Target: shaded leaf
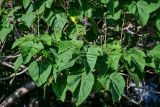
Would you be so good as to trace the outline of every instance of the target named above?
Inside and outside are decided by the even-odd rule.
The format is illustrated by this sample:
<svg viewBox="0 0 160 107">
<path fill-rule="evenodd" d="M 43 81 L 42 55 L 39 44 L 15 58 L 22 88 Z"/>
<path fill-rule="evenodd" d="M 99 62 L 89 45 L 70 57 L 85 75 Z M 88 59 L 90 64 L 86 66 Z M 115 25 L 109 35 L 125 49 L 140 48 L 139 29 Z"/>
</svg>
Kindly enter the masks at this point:
<svg viewBox="0 0 160 107">
<path fill-rule="evenodd" d="M 66 89 L 67 84 L 67 81 L 66 76 L 62 76 L 62 78 L 57 79 L 56 83 L 53 83 L 52 86 L 54 92 L 57 97 L 62 101 L 64 101 L 65 100 L 67 88 Z"/>
<path fill-rule="evenodd" d="M 87 98 L 91 91 L 94 83 L 94 77 L 92 73 L 90 73 L 86 74 L 85 72 L 82 74 L 80 87 L 78 95 L 76 98 L 75 103 L 76 101 L 76 105 L 79 105 Z"/>
<path fill-rule="evenodd" d="M 159 31 L 160 31 L 160 19 L 157 19 L 156 22 L 156 26 Z"/>
<path fill-rule="evenodd" d="M 113 73 L 109 75 L 103 76 L 99 78 L 98 79 L 98 80 L 104 88 L 106 88 L 112 95 L 112 99 L 114 103 L 120 100 L 121 96 L 123 93 L 125 85 L 125 82 L 122 76 L 119 74 L 115 72 L 116 73 Z"/>
<path fill-rule="evenodd" d="M 29 66 L 28 70 L 30 75 L 35 82 L 36 82 L 37 86 L 41 86 L 42 85 L 46 82 L 47 82 L 49 76 L 51 72 L 52 67 L 53 66 L 45 62 L 39 62 L 33 61 Z"/>
</svg>

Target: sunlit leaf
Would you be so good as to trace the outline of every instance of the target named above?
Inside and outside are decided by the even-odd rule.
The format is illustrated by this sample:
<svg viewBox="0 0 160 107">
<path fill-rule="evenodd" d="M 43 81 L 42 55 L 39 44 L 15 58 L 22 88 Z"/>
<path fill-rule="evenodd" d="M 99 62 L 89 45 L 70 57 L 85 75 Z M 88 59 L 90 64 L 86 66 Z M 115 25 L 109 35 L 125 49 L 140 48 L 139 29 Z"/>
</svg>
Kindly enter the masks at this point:
<svg viewBox="0 0 160 107">
<path fill-rule="evenodd" d="M 23 0 L 23 6 L 25 9 L 29 6 L 30 2 L 30 0 Z"/>
</svg>

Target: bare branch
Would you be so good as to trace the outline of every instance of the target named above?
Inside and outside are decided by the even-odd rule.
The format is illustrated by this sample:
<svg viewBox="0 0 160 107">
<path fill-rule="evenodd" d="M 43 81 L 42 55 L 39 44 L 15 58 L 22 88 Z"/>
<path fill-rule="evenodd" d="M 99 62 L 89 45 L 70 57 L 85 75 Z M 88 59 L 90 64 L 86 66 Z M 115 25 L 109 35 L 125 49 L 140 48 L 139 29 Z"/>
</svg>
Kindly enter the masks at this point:
<svg viewBox="0 0 160 107">
<path fill-rule="evenodd" d="M 25 68 L 24 70 L 18 73 L 13 73 L 13 74 L 9 76 L 4 78 L 0 78 L 0 81 L 5 80 L 7 80 L 13 78 L 15 76 L 17 76 L 25 73 L 28 69 L 29 68 Z"/>
<path fill-rule="evenodd" d="M 140 105 L 141 102 L 137 101 L 135 101 L 135 100 L 130 98 L 124 94 L 123 95 L 121 95 L 129 101 L 135 104 L 136 105 Z"/>
<path fill-rule="evenodd" d="M 14 73 L 7 77 L 3 78 L 0 77 L 0 81 L 4 80 L 8 80 L 16 76 L 26 73 L 26 71 L 29 69 L 27 68 L 23 65 L 20 65 L 22 66 L 20 67 L 25 69 L 23 70 L 22 71 L 18 73 Z M 3 65 L 9 67 L 13 69 L 14 67 L 12 63 L 11 62 L 7 62 L 5 61 L 0 63 Z"/>
<path fill-rule="evenodd" d="M 37 87 L 35 82 L 33 81 L 31 81 L 27 83 L 23 86 L 19 88 L 14 92 L 6 99 L 0 104 L 0 107 L 8 107 L 15 103 L 16 100 L 24 95 L 28 93 Z"/>
<path fill-rule="evenodd" d="M 5 61 L 9 59 L 13 59 L 19 57 L 21 55 L 19 54 L 15 55 L 11 55 L 7 56 L 0 56 L 0 61 Z"/>
</svg>

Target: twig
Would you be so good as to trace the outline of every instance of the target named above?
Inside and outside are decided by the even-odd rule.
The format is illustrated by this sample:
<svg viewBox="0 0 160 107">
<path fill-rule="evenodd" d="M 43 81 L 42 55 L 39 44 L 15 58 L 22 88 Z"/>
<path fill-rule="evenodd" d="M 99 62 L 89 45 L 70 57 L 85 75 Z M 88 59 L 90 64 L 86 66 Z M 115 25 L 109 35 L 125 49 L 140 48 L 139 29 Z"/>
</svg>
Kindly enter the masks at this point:
<svg viewBox="0 0 160 107">
<path fill-rule="evenodd" d="M 5 56 L 0 56 L 0 62 L 3 61 L 10 59 L 12 59 L 16 58 L 20 56 L 20 54 L 16 54 L 18 55 L 15 55 L 11 56 L 13 55 Z"/>
<path fill-rule="evenodd" d="M 14 69 L 13 63 L 12 62 L 8 62 L 5 61 L 1 62 L 0 61 L 1 64 L 10 68 Z M 23 65 L 19 66 L 24 69 L 27 67 Z"/>
<path fill-rule="evenodd" d="M 8 80 L 14 77 L 15 76 L 21 75 L 21 74 L 25 73 L 28 69 L 29 68 L 25 68 L 24 70 L 18 73 L 14 73 L 9 76 L 4 78 L 0 78 L 0 81 Z"/>
<path fill-rule="evenodd" d="M 23 96 L 31 91 L 37 87 L 35 82 L 33 81 L 31 81 L 27 83 L 23 86 L 19 88 L 14 92 L 6 99 L 0 104 L 0 107 L 8 107 L 15 103 L 17 99 Z"/>
<path fill-rule="evenodd" d="M 125 22 L 125 14 L 124 12 L 124 16 L 122 20 L 121 33 L 120 41 L 122 42 L 123 36 L 123 30 Z"/>
<path fill-rule="evenodd" d="M 144 35 L 149 35 L 147 34 L 138 34 L 128 29 L 128 27 L 126 27 L 122 30 L 125 31 L 129 34 L 134 35 L 136 35 L 142 37 Z"/>
<path fill-rule="evenodd" d="M 122 96 L 131 102 L 137 105 L 140 105 L 141 102 L 138 101 L 138 102 L 133 99 L 130 98 L 124 94 Z"/>
<path fill-rule="evenodd" d="M 6 39 L 3 44 L 2 42 L 2 45 L 0 51 L 1 53 L 3 49 L 6 42 Z"/>
<path fill-rule="evenodd" d="M 21 68 L 24 68 L 24 70 L 18 73 L 14 73 L 7 77 L 3 78 L 0 77 L 0 81 L 4 80 L 2 81 L 7 80 L 8 80 L 14 77 L 15 76 L 16 76 L 26 73 L 26 71 L 29 69 L 27 68 L 23 65 L 21 65 Z M 14 69 L 13 63 L 12 65 L 11 62 L 9 62 L 3 61 L 5 62 L 1 62 L 1 64 L 10 68 Z"/>
<path fill-rule="evenodd" d="M 160 92 L 156 91 L 149 91 L 152 92 L 156 94 L 159 94 L 160 96 Z"/>
<path fill-rule="evenodd" d="M 106 16 L 105 14 L 104 21 L 104 28 L 105 30 L 104 31 L 105 35 L 103 36 L 105 36 L 104 40 L 104 44 L 106 44 L 107 34 L 107 25 Z"/>
<path fill-rule="evenodd" d="M 40 34 L 39 27 L 39 23 L 40 19 L 38 14 L 38 17 L 37 25 L 38 29 L 37 27 L 38 32 L 37 30 L 38 33 L 38 37 Z"/>
<path fill-rule="evenodd" d="M 124 73 L 120 73 L 119 71 L 119 74 L 123 76 L 128 76 L 128 75 Z"/>
<path fill-rule="evenodd" d="M 14 69 L 14 66 L 9 62 L 4 61 L 2 62 L 1 63 L 1 64 L 10 68 Z"/>
</svg>

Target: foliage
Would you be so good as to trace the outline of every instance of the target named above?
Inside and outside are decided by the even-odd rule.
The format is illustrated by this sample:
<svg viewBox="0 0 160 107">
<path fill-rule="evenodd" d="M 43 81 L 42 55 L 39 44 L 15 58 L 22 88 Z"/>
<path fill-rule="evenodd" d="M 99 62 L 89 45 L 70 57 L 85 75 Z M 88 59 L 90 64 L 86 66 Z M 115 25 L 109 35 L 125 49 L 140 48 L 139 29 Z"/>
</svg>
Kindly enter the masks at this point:
<svg viewBox="0 0 160 107">
<path fill-rule="evenodd" d="M 155 0 L 151 1 L 147 0 L 133 0 L 124 2 L 119 0 L 40 0 L 42 1 L 34 0 L 24 0 L 20 1 L 12 0 L 11 1 L 3 0 L 0 4 L 0 40 L 2 45 L 11 38 L 15 41 L 12 45 L 12 49 L 14 52 L 19 51 L 20 55 L 14 63 L 14 70 L 16 74 L 22 64 L 28 66 L 28 70 L 31 77 L 37 84 L 37 86 L 46 87 L 52 85 L 53 91 L 60 100 L 65 101 L 67 91 L 71 92 L 74 100 L 73 101 L 78 107 L 88 96 L 93 91 L 97 91 L 104 89 L 110 92 L 114 103 L 118 102 L 123 94 L 126 85 L 125 82 L 125 78 L 120 74 L 128 74 L 138 86 L 143 81 L 146 67 L 148 67 L 158 74 L 160 73 L 160 53 L 159 55 L 160 46 L 159 42 L 160 38 L 160 17 L 159 13 L 160 7 L 160 0 Z M 152 39 L 157 41 L 154 43 L 154 47 L 149 45 Z M 155 29 L 152 34 L 151 29 Z M 5 51 L 1 54 L 6 55 Z M 98 88 L 94 87 L 99 84 Z"/>
</svg>

